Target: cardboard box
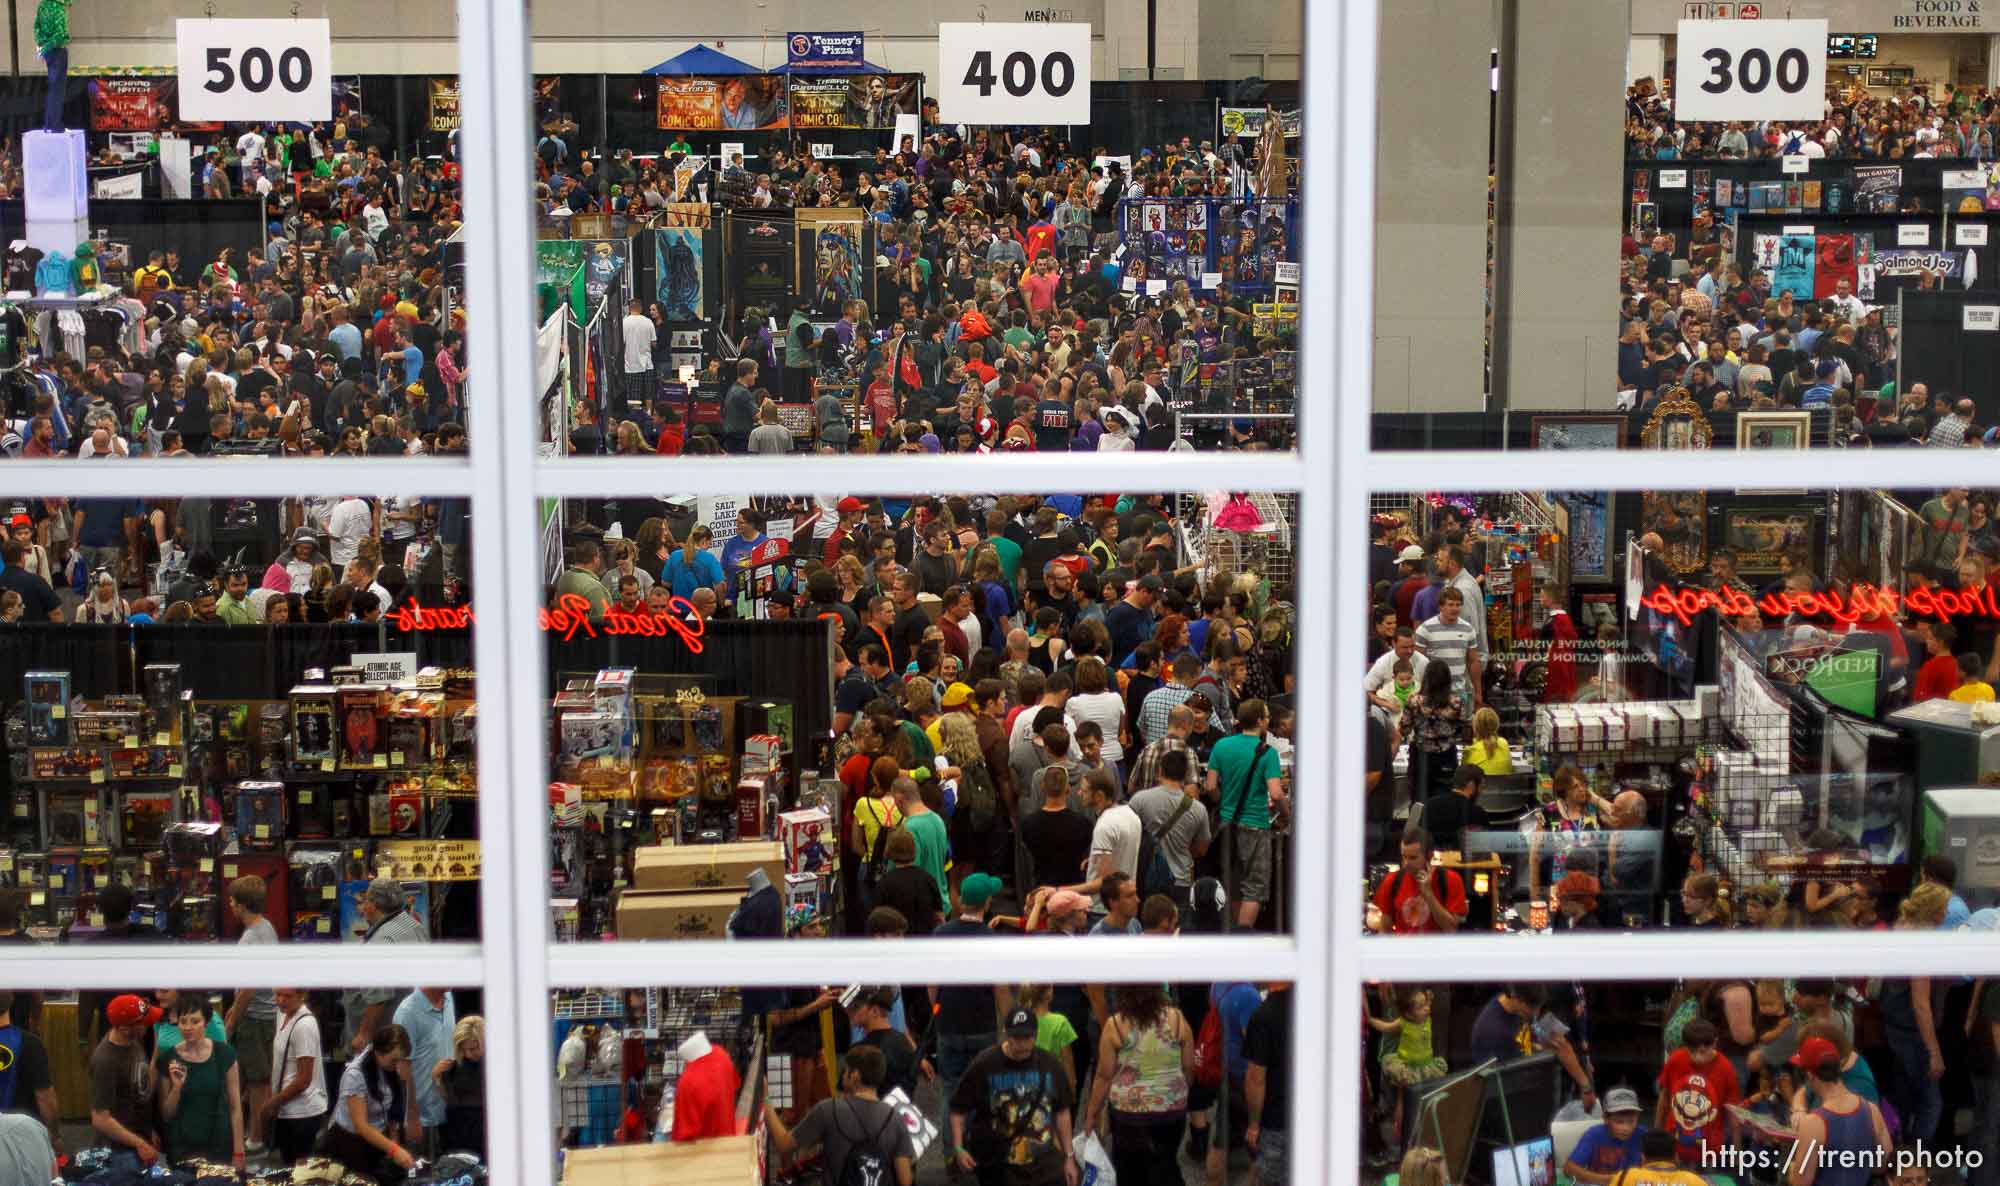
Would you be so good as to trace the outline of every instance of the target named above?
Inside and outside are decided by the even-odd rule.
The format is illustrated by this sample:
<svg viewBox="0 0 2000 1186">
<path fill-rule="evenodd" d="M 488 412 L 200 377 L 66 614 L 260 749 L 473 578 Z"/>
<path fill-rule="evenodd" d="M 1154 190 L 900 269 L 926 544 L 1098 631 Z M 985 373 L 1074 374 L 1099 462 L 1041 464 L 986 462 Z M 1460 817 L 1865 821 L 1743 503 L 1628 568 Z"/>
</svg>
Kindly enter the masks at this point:
<svg viewBox="0 0 2000 1186">
<path fill-rule="evenodd" d="M 727 922 L 743 896 L 739 891 L 689 893 L 629 890 L 620 895 L 616 913 L 616 931 L 619 939 L 720 939 L 725 937 Z"/>
<path fill-rule="evenodd" d="M 837 871 L 840 846 L 828 813 L 823 808 L 782 812 L 778 818 L 778 833 L 783 846 L 786 873 L 816 873 Z"/>
<path fill-rule="evenodd" d="M 785 862 L 781 844 L 773 841 L 708 845 L 662 845 L 637 848 L 634 853 L 633 888 L 648 891 L 673 891 L 742 892 L 746 876 L 754 869 L 762 868 L 774 886 L 784 884 Z"/>
<path fill-rule="evenodd" d="M 652 1143 L 567 1150 L 565 1156 L 563 1186 L 652 1186 L 669 1181 L 678 1186 L 756 1186 L 761 1180 L 754 1137 L 734 1136 L 684 1143 Z"/>
</svg>

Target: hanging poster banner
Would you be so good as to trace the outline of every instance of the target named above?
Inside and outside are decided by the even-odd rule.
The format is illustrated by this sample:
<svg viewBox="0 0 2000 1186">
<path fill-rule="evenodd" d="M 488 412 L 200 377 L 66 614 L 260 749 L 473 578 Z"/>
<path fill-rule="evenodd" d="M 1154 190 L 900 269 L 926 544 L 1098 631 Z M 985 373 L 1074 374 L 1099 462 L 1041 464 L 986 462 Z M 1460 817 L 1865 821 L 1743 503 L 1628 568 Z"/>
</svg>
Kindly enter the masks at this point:
<svg viewBox="0 0 2000 1186">
<path fill-rule="evenodd" d="M 865 221 L 858 210 L 801 209 L 797 211 L 797 271 L 802 287 L 810 277 L 810 287 L 806 289 L 807 307 L 824 316 L 837 316 L 846 301 L 862 297 L 868 277 L 869 258 L 866 253 L 863 232 Z"/>
<path fill-rule="evenodd" d="M 730 290 L 739 296 L 739 308 L 756 307 L 782 324 L 789 315 L 794 273 L 793 223 L 791 219 L 748 216 L 741 212 L 733 212 L 730 217 Z"/>
<path fill-rule="evenodd" d="M 1851 291 L 1858 281 L 1858 275 L 1854 236 L 1850 234 L 1825 234 L 1817 237 L 1817 258 L 1814 276 L 1814 299 L 1825 299 L 1836 295 L 1840 280 L 1848 281 Z"/>
<path fill-rule="evenodd" d="M 918 114 L 920 98 L 921 75 L 869 74 L 865 75 L 790 78 L 788 104 L 791 128 L 804 130 L 841 128 L 852 129 L 888 130 L 894 127 L 898 116 Z"/>
<path fill-rule="evenodd" d="M 98 179 L 93 182 L 93 197 L 99 199 L 139 199 L 143 197 L 143 175 L 135 172 L 116 177 Z"/>
<path fill-rule="evenodd" d="M 1772 292 L 1782 295 L 1787 291 L 1802 300 L 1813 291 L 1813 278 L 1816 247 L 1814 237 L 1809 235 L 1784 235 L 1779 240 L 1777 265 L 1772 274 Z"/>
<path fill-rule="evenodd" d="M 786 128 L 785 78 L 775 75 L 734 75 L 726 76 L 662 77 L 657 81 L 656 124 L 660 130 L 737 131 Z"/>
<path fill-rule="evenodd" d="M 1221 139 L 1239 138 L 1256 139 L 1261 135 L 1267 109 L 1260 107 L 1221 107 L 1220 112 Z M 1286 139 L 1297 139 L 1302 133 L 1302 108 L 1278 112 L 1281 128 Z"/>
<path fill-rule="evenodd" d="M 456 78 L 431 78 L 429 82 L 429 130 L 435 132 L 450 132 L 461 128 L 460 85 Z"/>
<path fill-rule="evenodd" d="M 787 37 L 787 69 L 837 69 L 864 70 L 864 33 L 855 32 L 792 32 Z"/>
<path fill-rule="evenodd" d="M 100 77 L 88 79 L 91 127 L 94 131 L 150 131 L 160 127 L 168 121 L 175 80 L 167 78 Z"/>
<path fill-rule="evenodd" d="M 1896 166 L 1855 167 L 1855 210 L 1865 214 L 1893 214 L 1898 211 L 1900 203 L 1901 168 Z"/>
<path fill-rule="evenodd" d="M 699 321 L 707 316 L 704 278 L 705 230 L 700 228 L 674 227 L 657 230 L 656 251 L 657 298 L 669 322 Z"/>
</svg>

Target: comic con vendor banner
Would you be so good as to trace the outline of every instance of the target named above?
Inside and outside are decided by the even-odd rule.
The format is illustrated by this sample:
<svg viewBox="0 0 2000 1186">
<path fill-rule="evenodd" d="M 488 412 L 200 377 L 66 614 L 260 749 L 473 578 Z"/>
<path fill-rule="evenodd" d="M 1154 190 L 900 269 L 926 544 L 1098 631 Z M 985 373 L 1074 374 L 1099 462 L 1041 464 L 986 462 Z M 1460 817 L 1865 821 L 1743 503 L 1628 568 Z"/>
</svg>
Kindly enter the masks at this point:
<svg viewBox="0 0 2000 1186">
<path fill-rule="evenodd" d="M 747 131 L 786 128 L 785 78 L 778 75 L 734 75 L 720 76 L 660 77 L 657 81 L 656 124 L 660 130 L 725 131 Z"/>
<path fill-rule="evenodd" d="M 800 130 L 825 129 L 893 129 L 897 115 L 914 115 L 920 111 L 921 74 L 866 74 L 862 75 L 817 77 L 792 76 L 789 80 L 790 127 Z"/>
</svg>

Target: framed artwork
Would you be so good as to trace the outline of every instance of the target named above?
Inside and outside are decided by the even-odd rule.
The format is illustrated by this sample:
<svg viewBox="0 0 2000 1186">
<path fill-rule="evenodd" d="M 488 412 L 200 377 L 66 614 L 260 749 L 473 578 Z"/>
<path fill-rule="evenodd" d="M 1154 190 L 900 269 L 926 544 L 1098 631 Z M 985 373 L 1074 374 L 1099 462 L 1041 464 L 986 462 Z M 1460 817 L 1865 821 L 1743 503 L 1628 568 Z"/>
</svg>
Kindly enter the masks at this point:
<svg viewBox="0 0 2000 1186">
<path fill-rule="evenodd" d="M 1551 497 L 1562 503 L 1568 514 L 1569 579 L 1573 584 L 1608 584 L 1613 578 L 1612 560 L 1615 496 L 1603 491 L 1554 493 Z M 1615 450 L 1623 447 L 1627 419 L 1621 415 L 1560 415 L 1532 417 L 1530 428 L 1531 446 L 1537 450 Z"/>
<path fill-rule="evenodd" d="M 1693 399 L 1687 388 L 1678 386 L 1667 390 L 1640 434 L 1643 447 L 1675 451 L 1707 449 L 1712 445 L 1713 431 L 1705 415 Z"/>
<path fill-rule="evenodd" d="M 1802 411 L 1741 411 L 1736 418 L 1736 448 L 1741 449 L 1758 449 L 1803 450 L 1810 446 L 1811 412 Z"/>
<path fill-rule="evenodd" d="M 1686 573 L 1699 571 L 1706 566 L 1708 556 L 1707 491 L 1684 491 L 1648 491 L 1644 497 L 1640 532 L 1658 534 L 1663 544 L 1662 558 L 1675 572 Z"/>
<path fill-rule="evenodd" d="M 1782 570 L 1782 559 L 1787 553 L 1802 550 L 1810 556 L 1808 571 L 1821 572 L 1814 504 L 1798 504 L 1754 508 L 1732 507 L 1722 511 L 1719 528 L 1720 542 L 1737 552 L 1739 574 L 1745 577 L 1778 576 Z"/>
<path fill-rule="evenodd" d="M 1621 415 L 1564 415 L 1560 416 L 1534 416 L 1531 421 L 1531 447 L 1537 450 L 1601 450 L 1623 448 L 1627 420 Z"/>
</svg>

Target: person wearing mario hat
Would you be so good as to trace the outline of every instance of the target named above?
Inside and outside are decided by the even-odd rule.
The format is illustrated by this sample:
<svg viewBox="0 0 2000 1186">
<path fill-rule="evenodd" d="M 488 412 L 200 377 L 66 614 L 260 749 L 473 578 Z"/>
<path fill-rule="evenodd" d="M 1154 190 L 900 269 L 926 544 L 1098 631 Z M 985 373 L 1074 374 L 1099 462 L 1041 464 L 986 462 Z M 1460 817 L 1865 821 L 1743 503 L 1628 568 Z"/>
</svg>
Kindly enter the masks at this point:
<svg viewBox="0 0 2000 1186">
<path fill-rule="evenodd" d="M 104 1009 L 109 1029 L 90 1057 L 91 1123 L 96 1136 L 114 1147 L 110 1166 L 137 1174 L 141 1167 L 159 1161 L 160 1152 L 154 1141 L 150 1099 L 154 1084 L 144 1043 L 145 1034 L 164 1017 L 163 1011 L 135 994 L 115 996 Z"/>
<path fill-rule="evenodd" d="M 1805 1071 L 1808 1098 L 1817 1097 L 1817 1105 L 1795 1118 L 1796 1139 L 1791 1159 L 1807 1158 L 1803 1165 L 1788 1165 L 1788 1180 L 1796 1186 L 1862 1184 L 1871 1180 L 1872 1168 L 1893 1146 L 1881 1108 L 1849 1087 L 1842 1068 L 1843 1054 L 1835 1042 L 1824 1036 L 1812 1036 L 1803 1041 L 1789 1062 Z M 1855 1173 L 1849 1167 L 1863 1166 Z"/>
</svg>

